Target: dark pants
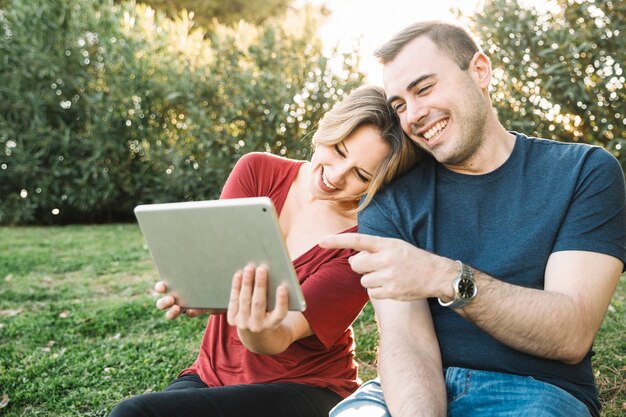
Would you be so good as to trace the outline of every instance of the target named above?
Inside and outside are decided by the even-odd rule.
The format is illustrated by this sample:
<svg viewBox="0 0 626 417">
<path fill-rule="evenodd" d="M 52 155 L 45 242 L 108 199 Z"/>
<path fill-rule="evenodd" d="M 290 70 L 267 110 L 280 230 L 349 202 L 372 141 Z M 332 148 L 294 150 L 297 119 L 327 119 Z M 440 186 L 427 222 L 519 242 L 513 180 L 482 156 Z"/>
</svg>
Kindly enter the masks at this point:
<svg viewBox="0 0 626 417">
<path fill-rule="evenodd" d="M 114 408 L 109 417 L 249 417 L 327 417 L 329 410 L 342 399 L 339 395 L 330 390 L 292 383 L 274 383 L 239 385 L 220 387 L 209 387 L 196 375 L 189 374 L 176 379 L 162 392 L 149 393 L 126 399 Z"/>
</svg>

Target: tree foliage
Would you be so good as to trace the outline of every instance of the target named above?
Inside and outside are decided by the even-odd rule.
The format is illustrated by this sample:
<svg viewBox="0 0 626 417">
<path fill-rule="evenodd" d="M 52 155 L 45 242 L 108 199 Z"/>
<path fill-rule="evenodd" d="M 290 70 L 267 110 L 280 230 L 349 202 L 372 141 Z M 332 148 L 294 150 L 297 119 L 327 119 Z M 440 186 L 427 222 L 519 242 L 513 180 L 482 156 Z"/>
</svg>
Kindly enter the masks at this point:
<svg viewBox="0 0 626 417">
<path fill-rule="evenodd" d="M 316 34 L 317 14 L 309 8 L 259 26 L 243 24 L 233 27 L 218 25 L 208 34 L 193 28 L 187 12 L 172 20 L 144 5 L 96 0 L 14 0 L 0 16 L 0 214 L 0 223 L 58 223 L 105 221 L 131 219 L 133 207 L 139 203 L 216 198 L 232 166 L 242 154 L 255 150 L 268 151 L 294 158 L 308 158 L 310 147 L 308 137 L 323 113 L 364 79 L 356 69 L 359 59 L 353 52 L 343 57 L 343 70 L 334 73 Z"/>
<path fill-rule="evenodd" d="M 213 24 L 213 18 L 223 24 L 231 24 L 236 23 L 242 20 L 256 25 L 261 24 L 271 18 L 284 16 L 291 1 L 292 0 L 264 0 L 261 2 L 254 0 L 139 0 L 139 2 L 166 13 L 169 17 L 174 18 L 179 15 L 184 10 L 194 13 L 194 21 L 201 26 L 205 28 L 210 28 Z"/>
<path fill-rule="evenodd" d="M 507 128 L 561 141 L 584 142 L 603 146 L 613 151 L 626 168 L 626 95 L 625 82 L 626 32 L 626 2 L 617 0 L 554 0 L 550 13 L 538 12 L 535 8 L 523 7 L 517 0 L 494 0 L 484 3 L 483 8 L 470 18 L 476 30 L 484 41 L 483 48 L 491 58 L 494 69 L 492 95 L 501 119 Z"/>
</svg>

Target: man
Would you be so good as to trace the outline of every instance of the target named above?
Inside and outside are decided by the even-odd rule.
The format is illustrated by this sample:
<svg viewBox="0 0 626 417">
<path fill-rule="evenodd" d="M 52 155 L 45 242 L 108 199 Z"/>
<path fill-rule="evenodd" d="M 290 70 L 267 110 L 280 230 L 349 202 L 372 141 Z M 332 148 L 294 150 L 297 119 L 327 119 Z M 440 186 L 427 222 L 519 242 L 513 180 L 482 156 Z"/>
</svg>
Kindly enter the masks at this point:
<svg viewBox="0 0 626 417">
<path fill-rule="evenodd" d="M 362 251 L 350 260 L 353 269 L 360 273 L 374 305 L 380 329 L 379 370 L 384 397 L 376 380 L 336 407 L 330 416 L 432 416 L 500 416 L 598 416 L 600 407 L 591 367 L 592 345 L 626 262 L 626 197 L 623 172 L 616 159 L 602 148 L 533 138 L 505 130 L 492 107 L 488 91 L 491 80 L 491 63 L 465 29 L 441 22 L 421 22 L 404 29 L 375 53 L 384 66 L 383 79 L 390 106 L 397 112 L 405 133 L 432 157 L 426 157 L 419 165 L 379 193 L 359 217 L 359 234 L 332 235 L 319 242 L 323 247 L 352 248 Z"/>
</svg>

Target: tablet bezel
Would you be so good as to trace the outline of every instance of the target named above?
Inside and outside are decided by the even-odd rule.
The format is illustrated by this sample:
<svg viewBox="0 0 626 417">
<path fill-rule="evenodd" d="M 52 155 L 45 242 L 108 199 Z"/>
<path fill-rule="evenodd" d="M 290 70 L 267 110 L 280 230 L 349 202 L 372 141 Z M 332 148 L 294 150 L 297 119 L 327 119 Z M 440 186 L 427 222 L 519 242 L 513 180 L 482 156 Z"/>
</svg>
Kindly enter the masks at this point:
<svg viewBox="0 0 626 417">
<path fill-rule="evenodd" d="M 282 283 L 287 285 L 289 296 L 289 310 L 302 312 L 306 307 L 302 291 L 279 226 L 277 214 L 271 199 L 267 197 L 252 197 L 246 198 L 138 205 L 134 211 L 157 272 L 181 307 L 223 310 L 227 308 L 233 274 L 249 263 L 257 265 L 263 264 L 269 266 L 268 310 L 274 309 L 276 287 Z"/>
</svg>

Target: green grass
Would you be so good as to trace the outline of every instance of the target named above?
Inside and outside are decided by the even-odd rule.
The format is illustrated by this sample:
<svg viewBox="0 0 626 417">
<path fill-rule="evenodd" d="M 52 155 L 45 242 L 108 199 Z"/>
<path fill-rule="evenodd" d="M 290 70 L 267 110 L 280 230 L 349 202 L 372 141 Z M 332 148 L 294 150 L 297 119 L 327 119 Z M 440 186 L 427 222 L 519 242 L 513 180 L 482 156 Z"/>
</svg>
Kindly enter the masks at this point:
<svg viewBox="0 0 626 417">
<path fill-rule="evenodd" d="M 0 413 L 1 417 L 36 416 L 106 416 L 113 404 L 128 396 L 162 388 L 182 369 L 192 363 L 195 358 L 205 324 L 203 319 L 181 319 L 170 323 L 154 306 L 155 295 L 150 290 L 157 279 L 137 225 L 106 225 L 101 226 L 35 227 L 18 228 L 0 227 Z M 596 342 L 594 363 L 606 417 L 623 416 L 626 408 L 626 281 L 623 277 Z M 355 324 L 358 360 L 361 364 L 361 377 L 365 380 L 375 377 L 376 331 L 371 307 L 369 304 Z M 8 398 L 8 405 L 3 407 L 3 398 Z"/>
</svg>

